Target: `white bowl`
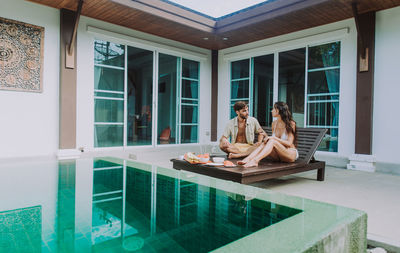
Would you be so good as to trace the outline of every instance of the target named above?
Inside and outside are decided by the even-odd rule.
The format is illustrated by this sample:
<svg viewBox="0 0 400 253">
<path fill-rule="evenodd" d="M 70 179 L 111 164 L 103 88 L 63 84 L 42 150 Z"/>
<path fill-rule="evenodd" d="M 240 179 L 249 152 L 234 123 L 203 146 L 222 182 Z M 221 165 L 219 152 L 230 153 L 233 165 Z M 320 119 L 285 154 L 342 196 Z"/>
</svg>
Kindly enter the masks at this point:
<svg viewBox="0 0 400 253">
<path fill-rule="evenodd" d="M 205 163 L 209 161 L 209 158 L 199 158 L 200 160 L 200 162 Z"/>
<path fill-rule="evenodd" d="M 212 159 L 214 163 L 223 163 L 225 159 L 224 157 L 213 157 Z"/>
</svg>

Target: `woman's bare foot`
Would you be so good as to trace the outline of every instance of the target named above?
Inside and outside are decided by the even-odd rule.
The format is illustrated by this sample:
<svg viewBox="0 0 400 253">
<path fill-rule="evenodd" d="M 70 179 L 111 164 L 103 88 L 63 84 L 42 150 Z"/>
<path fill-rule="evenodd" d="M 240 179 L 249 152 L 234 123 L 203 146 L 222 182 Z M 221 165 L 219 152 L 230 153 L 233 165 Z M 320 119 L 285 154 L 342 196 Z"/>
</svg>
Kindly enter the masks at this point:
<svg viewBox="0 0 400 253">
<path fill-rule="evenodd" d="M 238 165 L 243 165 L 247 163 L 243 160 L 237 162 Z"/>
<path fill-rule="evenodd" d="M 238 165 L 243 165 L 249 162 L 249 157 L 246 157 L 246 158 L 240 161 L 238 161 Z"/>
<path fill-rule="evenodd" d="M 258 166 L 258 162 L 254 161 L 256 160 L 252 160 L 248 162 L 243 166 L 246 168 L 253 167 L 257 167 Z"/>
</svg>

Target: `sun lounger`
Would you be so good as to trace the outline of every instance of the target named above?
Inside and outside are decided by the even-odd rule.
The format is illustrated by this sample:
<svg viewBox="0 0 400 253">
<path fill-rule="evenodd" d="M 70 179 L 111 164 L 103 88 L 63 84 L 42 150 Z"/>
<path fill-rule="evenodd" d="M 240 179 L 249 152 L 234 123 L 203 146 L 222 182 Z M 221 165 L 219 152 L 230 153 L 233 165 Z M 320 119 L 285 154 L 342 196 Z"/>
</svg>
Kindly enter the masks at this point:
<svg viewBox="0 0 400 253">
<path fill-rule="evenodd" d="M 185 170 L 222 179 L 229 180 L 245 184 L 279 177 L 311 170 L 317 170 L 317 181 L 324 181 L 325 169 L 325 162 L 321 161 L 316 161 L 314 158 L 314 154 L 318 147 L 327 130 L 326 129 L 312 128 L 297 128 L 298 134 L 298 145 L 299 159 L 292 163 L 276 162 L 266 159 L 261 160 L 258 167 L 248 168 L 244 168 L 240 166 L 228 168 L 224 167 L 209 166 L 202 164 L 191 164 L 183 160 L 171 159 L 173 163 L 173 168 L 179 170 Z M 264 127 L 264 129 L 271 137 L 271 128 Z M 237 163 L 238 159 L 229 159 L 235 164 Z"/>
</svg>

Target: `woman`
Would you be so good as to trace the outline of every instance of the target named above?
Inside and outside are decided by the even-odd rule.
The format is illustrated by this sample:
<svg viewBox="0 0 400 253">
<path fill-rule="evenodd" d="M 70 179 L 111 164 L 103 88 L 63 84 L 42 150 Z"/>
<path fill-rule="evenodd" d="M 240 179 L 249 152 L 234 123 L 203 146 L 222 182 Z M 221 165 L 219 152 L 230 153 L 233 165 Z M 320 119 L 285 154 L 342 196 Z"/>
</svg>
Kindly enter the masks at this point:
<svg viewBox="0 0 400 253">
<path fill-rule="evenodd" d="M 238 162 L 239 165 L 243 165 L 245 167 L 251 167 L 258 166 L 259 161 L 267 156 L 272 158 L 274 160 L 288 162 L 294 162 L 298 157 L 298 152 L 296 148 L 297 141 L 296 124 L 292 117 L 292 116 L 286 103 L 282 102 L 276 102 L 271 113 L 277 119 L 272 124 L 272 136 L 265 137 L 264 142 L 247 157 L 243 160 Z"/>
</svg>

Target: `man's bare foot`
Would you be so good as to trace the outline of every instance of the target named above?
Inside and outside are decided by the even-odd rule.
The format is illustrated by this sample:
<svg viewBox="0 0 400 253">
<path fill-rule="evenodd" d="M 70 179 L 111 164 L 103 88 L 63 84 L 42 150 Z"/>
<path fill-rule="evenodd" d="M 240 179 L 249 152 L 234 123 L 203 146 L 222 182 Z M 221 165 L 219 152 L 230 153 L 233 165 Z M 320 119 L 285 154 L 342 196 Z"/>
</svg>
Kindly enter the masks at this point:
<svg viewBox="0 0 400 253">
<path fill-rule="evenodd" d="M 248 162 L 243 166 L 246 168 L 253 167 L 257 167 L 258 166 L 258 162 L 254 161 L 256 160 L 252 160 Z"/>
<path fill-rule="evenodd" d="M 236 153 L 230 153 L 228 157 L 231 159 L 234 158 L 239 158 L 245 156 L 244 154 Z"/>
<path fill-rule="evenodd" d="M 229 159 L 237 158 L 241 157 L 241 154 L 233 153 L 229 153 L 228 156 Z"/>
</svg>

